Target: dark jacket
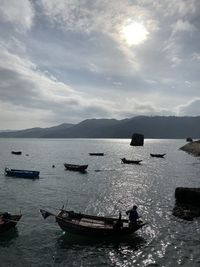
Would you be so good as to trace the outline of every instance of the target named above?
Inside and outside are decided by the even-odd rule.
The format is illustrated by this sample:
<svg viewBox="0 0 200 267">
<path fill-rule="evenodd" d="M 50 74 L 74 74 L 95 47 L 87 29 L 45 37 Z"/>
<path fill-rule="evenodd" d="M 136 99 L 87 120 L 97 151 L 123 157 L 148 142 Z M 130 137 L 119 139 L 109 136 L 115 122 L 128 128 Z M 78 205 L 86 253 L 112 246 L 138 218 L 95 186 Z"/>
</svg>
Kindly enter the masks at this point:
<svg viewBox="0 0 200 267">
<path fill-rule="evenodd" d="M 137 212 L 137 210 L 133 209 L 129 209 L 131 210 L 126 211 L 127 216 L 129 213 L 129 218 L 130 222 L 136 222 L 138 220 L 139 216 Z"/>
</svg>

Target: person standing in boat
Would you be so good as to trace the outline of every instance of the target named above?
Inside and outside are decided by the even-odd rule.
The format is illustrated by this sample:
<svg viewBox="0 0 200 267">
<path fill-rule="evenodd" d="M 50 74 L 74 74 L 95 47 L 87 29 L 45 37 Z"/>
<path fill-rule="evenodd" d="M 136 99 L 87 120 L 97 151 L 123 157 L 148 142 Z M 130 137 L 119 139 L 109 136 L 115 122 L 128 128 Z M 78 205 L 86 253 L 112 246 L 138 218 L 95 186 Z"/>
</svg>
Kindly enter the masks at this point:
<svg viewBox="0 0 200 267">
<path fill-rule="evenodd" d="M 126 211 L 126 214 L 130 216 L 129 217 L 130 225 L 133 224 L 137 223 L 137 221 L 139 218 L 139 216 L 137 210 L 137 206 L 135 205 L 133 205 L 132 209 Z"/>
</svg>

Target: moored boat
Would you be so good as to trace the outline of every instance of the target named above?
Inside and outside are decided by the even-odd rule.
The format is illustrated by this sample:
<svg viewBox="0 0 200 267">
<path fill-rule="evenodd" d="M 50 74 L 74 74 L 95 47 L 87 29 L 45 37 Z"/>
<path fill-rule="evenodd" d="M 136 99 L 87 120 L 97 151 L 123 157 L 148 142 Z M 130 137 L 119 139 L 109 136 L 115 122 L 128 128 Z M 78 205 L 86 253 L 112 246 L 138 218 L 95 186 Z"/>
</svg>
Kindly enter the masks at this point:
<svg viewBox="0 0 200 267">
<path fill-rule="evenodd" d="M 93 153 L 89 153 L 90 156 L 104 156 L 104 153 L 97 153 L 91 152 Z"/>
<path fill-rule="evenodd" d="M 17 155 L 21 155 L 23 153 L 20 151 L 11 151 L 12 154 Z"/>
<path fill-rule="evenodd" d="M 150 153 L 151 157 L 155 157 L 162 158 L 167 154 L 154 154 Z"/>
<path fill-rule="evenodd" d="M 87 169 L 88 165 L 80 165 L 72 164 L 64 163 L 64 165 L 66 169 L 67 170 L 76 171 L 83 172 Z"/>
<path fill-rule="evenodd" d="M 15 169 L 5 168 L 5 175 L 7 176 L 19 178 L 39 178 L 39 173 L 40 173 L 39 171 L 25 170 Z"/>
<path fill-rule="evenodd" d="M 121 219 L 121 215 L 119 218 L 114 218 L 99 216 L 89 215 L 61 209 L 59 213 L 56 215 L 44 210 L 40 210 L 41 214 L 42 214 L 43 218 L 47 218 L 49 216 L 55 216 L 56 221 L 62 230 L 74 234 L 93 237 L 98 236 L 98 237 L 105 236 L 120 236 L 129 235 L 143 227 L 146 223 L 139 221 L 134 224 L 129 224 L 129 221 L 126 219 Z"/>
<path fill-rule="evenodd" d="M 121 162 L 125 164 L 140 164 L 142 160 L 129 160 L 125 158 L 121 158 Z"/>
<path fill-rule="evenodd" d="M 0 234 L 9 230 L 10 229 L 15 227 L 20 219 L 21 219 L 22 215 L 21 214 L 19 215 L 13 215 L 7 212 L 2 213 L 1 211 L 0 213 Z"/>
</svg>

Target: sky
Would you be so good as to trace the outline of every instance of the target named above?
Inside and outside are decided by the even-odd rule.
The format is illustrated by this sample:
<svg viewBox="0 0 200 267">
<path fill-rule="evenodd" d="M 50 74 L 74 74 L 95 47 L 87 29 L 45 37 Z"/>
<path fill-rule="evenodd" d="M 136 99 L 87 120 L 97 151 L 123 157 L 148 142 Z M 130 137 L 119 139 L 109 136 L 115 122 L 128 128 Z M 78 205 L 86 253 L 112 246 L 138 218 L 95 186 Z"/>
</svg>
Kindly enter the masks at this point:
<svg viewBox="0 0 200 267">
<path fill-rule="evenodd" d="M 0 0 L 0 130 L 11 129 L 23 129 L 35 127 L 49 127 L 63 123 L 78 123 L 84 119 L 97 118 L 108 118 L 123 119 L 141 115 L 156 116 L 200 116 L 200 0 L 194 0 L 29 0 Z"/>
</svg>

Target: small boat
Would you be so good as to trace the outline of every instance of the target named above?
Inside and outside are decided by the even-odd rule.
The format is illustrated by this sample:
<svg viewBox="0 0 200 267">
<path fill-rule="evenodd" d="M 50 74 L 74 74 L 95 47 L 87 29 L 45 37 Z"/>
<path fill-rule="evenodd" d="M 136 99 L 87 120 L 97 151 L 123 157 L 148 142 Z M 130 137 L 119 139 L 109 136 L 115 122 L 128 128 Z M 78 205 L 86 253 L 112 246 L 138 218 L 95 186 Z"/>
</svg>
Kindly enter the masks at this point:
<svg viewBox="0 0 200 267">
<path fill-rule="evenodd" d="M 151 157 L 155 157 L 162 158 L 167 154 L 154 154 L 150 153 Z"/>
<path fill-rule="evenodd" d="M 23 153 L 20 151 L 11 151 L 12 154 L 17 155 L 21 155 Z"/>
<path fill-rule="evenodd" d="M 67 170 L 76 171 L 83 172 L 87 169 L 88 165 L 80 165 L 70 164 L 64 163 L 64 165 L 66 169 Z"/>
<path fill-rule="evenodd" d="M 193 142 L 193 139 L 191 137 L 187 137 L 189 138 L 186 138 L 186 142 Z"/>
<path fill-rule="evenodd" d="M 59 213 L 56 215 L 44 210 L 40 210 L 41 213 L 44 219 L 50 216 L 55 216 L 56 221 L 62 230 L 69 233 L 81 235 L 94 237 L 96 236 L 100 237 L 111 236 L 120 236 L 129 235 L 143 227 L 145 224 L 144 222 L 140 221 L 134 224 L 129 224 L 129 221 L 126 219 L 121 219 L 121 213 L 119 218 L 115 218 L 99 216 L 89 215 L 61 209 Z"/>
<path fill-rule="evenodd" d="M 90 156 L 104 156 L 104 153 L 89 153 Z"/>
<path fill-rule="evenodd" d="M 19 215 L 13 215 L 7 212 L 2 213 L 1 211 L 0 214 L 0 234 L 10 229 L 15 227 L 20 219 L 21 219 L 22 215 L 21 214 Z"/>
<path fill-rule="evenodd" d="M 139 163 L 143 160 L 128 160 L 125 158 L 121 158 L 121 162 L 125 164 L 141 164 Z"/>
<path fill-rule="evenodd" d="M 21 178 L 39 178 L 39 173 L 41 172 L 37 171 L 27 170 L 23 170 L 15 169 L 5 168 L 5 175 L 7 176 Z"/>
</svg>

